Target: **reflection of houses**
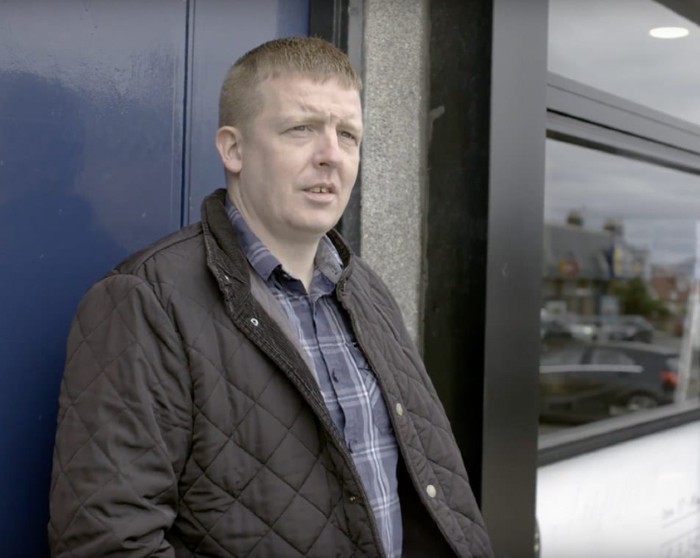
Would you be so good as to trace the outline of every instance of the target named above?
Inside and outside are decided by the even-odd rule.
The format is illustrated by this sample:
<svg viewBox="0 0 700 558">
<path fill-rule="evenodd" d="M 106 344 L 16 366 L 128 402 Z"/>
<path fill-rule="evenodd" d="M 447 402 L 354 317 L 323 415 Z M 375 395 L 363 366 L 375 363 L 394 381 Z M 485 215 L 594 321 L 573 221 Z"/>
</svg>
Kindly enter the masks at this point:
<svg viewBox="0 0 700 558">
<path fill-rule="evenodd" d="M 687 309 L 688 301 L 693 283 L 693 275 L 694 259 L 672 266 L 652 266 L 650 285 L 654 297 L 663 302 L 672 315 L 671 327 L 674 333 L 681 334 L 682 321 Z"/>
<path fill-rule="evenodd" d="M 606 313 L 606 309 L 601 307 L 612 280 L 647 276 L 648 260 L 648 251 L 634 247 L 624 240 L 621 226 L 617 225 L 606 226 L 606 230 L 596 230 L 584 228 L 581 224 L 545 224 L 544 233 L 543 289 L 542 293 L 544 303 L 560 301 L 566 304 L 565 311 L 585 315 L 589 314 Z"/>
<path fill-rule="evenodd" d="M 681 314 L 685 312 L 691 285 L 691 274 L 681 268 L 666 266 L 652 266 L 652 276 L 650 281 L 650 285 L 656 298 L 666 303 L 667 308 L 675 314 Z"/>
</svg>

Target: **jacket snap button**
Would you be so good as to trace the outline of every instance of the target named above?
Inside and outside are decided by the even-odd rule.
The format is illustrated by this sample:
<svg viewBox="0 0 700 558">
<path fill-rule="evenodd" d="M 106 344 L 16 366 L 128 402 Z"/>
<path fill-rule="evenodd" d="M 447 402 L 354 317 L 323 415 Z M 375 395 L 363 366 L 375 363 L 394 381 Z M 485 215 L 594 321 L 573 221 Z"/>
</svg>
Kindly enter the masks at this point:
<svg viewBox="0 0 700 558">
<path fill-rule="evenodd" d="M 354 495 L 350 495 L 348 499 L 350 501 L 348 502 L 355 503 L 358 499 L 358 497 Z"/>
<path fill-rule="evenodd" d="M 398 416 L 403 416 L 404 412 L 403 405 L 402 407 L 401 403 L 397 403 L 395 406 L 395 409 Z"/>
<path fill-rule="evenodd" d="M 427 485 L 426 490 L 427 495 L 431 498 L 435 498 L 437 494 L 436 488 L 431 484 Z"/>
<path fill-rule="evenodd" d="M 251 324 L 256 327 L 259 325 L 259 321 L 255 318 L 251 318 L 250 321 Z"/>
</svg>

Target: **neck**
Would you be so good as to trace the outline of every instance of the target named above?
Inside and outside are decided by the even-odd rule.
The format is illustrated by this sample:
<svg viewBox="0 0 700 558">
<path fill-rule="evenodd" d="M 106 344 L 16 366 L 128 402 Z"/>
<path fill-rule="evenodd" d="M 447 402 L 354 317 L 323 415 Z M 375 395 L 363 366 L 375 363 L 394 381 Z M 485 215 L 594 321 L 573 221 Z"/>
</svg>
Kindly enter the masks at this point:
<svg viewBox="0 0 700 558">
<path fill-rule="evenodd" d="M 313 275 L 315 258 L 319 243 L 319 240 L 307 243 L 290 243 L 281 242 L 275 239 L 269 239 L 260 237 L 260 239 L 275 257 L 278 259 L 285 271 L 302 282 L 307 291 L 308 291 Z"/>
<path fill-rule="evenodd" d="M 302 237 L 286 237 L 276 234 L 262 226 L 258 226 L 258 221 L 251 218 L 242 202 L 237 194 L 238 190 L 229 186 L 228 195 L 251 230 L 281 264 L 285 271 L 302 282 L 308 292 L 313 275 L 315 257 L 321 238 L 310 235 Z"/>
</svg>

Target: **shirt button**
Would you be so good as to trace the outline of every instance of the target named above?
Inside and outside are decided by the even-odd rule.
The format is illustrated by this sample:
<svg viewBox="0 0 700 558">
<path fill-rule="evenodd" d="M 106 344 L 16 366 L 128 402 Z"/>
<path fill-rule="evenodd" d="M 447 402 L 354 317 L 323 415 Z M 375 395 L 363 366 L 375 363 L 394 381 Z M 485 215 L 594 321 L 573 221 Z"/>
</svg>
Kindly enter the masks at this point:
<svg viewBox="0 0 700 558">
<path fill-rule="evenodd" d="M 398 416 L 403 416 L 404 412 L 404 411 L 403 407 L 401 403 L 397 403 L 395 406 L 395 410 Z"/>
<path fill-rule="evenodd" d="M 427 485 L 426 490 L 427 495 L 431 498 L 435 498 L 437 494 L 437 491 L 434 485 L 431 484 Z"/>
</svg>

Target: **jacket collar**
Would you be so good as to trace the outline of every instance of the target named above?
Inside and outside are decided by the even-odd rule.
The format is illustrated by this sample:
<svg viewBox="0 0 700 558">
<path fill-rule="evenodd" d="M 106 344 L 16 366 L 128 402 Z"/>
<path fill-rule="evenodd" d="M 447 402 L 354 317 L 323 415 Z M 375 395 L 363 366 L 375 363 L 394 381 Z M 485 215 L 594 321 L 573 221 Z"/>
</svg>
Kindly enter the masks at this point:
<svg viewBox="0 0 700 558">
<path fill-rule="evenodd" d="M 225 206 L 226 190 L 218 189 L 204 199 L 202 206 L 202 226 L 208 265 L 217 276 L 217 271 L 223 272 L 231 278 L 247 285 L 249 284 L 248 272 L 246 260 L 240 246 L 236 232 L 233 228 L 226 213 Z"/>
<path fill-rule="evenodd" d="M 202 206 L 202 224 L 207 256 L 207 262 L 212 270 L 219 269 L 229 276 L 249 286 L 249 268 L 247 259 L 241 247 L 237 231 L 233 228 L 226 210 L 226 190 L 222 188 L 215 191 L 204 199 Z M 327 236 L 337 251 L 344 269 L 338 280 L 344 282 L 351 274 L 354 267 L 354 255 L 340 234 L 334 230 L 330 230 Z"/>
<path fill-rule="evenodd" d="M 312 364 L 299 344 L 279 304 L 249 264 L 239 244 L 237 234 L 230 222 L 225 207 L 226 190 L 221 189 L 208 196 L 203 202 L 201 226 L 205 247 L 207 265 L 215 278 L 224 297 L 224 302 L 228 315 L 241 332 L 245 335 L 282 369 L 294 384 L 300 387 L 300 391 L 329 429 L 334 430 L 334 424 L 325 405 L 313 371 Z"/>
</svg>

